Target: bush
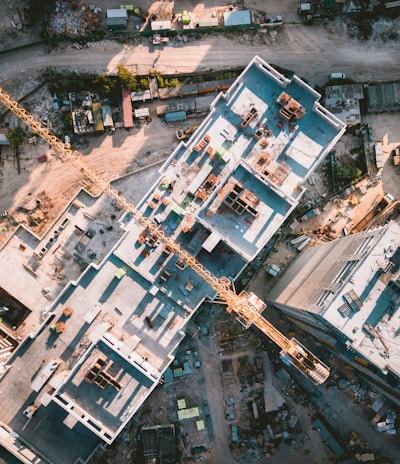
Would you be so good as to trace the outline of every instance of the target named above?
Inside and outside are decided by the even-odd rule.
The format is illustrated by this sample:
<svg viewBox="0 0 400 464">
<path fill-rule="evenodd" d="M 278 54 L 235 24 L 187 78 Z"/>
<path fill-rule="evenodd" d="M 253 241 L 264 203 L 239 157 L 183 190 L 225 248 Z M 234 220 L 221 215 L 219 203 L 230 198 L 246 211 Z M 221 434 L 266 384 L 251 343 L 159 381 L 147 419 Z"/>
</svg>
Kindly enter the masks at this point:
<svg viewBox="0 0 400 464">
<path fill-rule="evenodd" d="M 339 185 L 346 185 L 351 183 L 357 180 L 362 177 L 362 172 L 353 160 L 348 160 L 345 164 L 341 165 L 335 165 L 335 177 Z"/>
<path fill-rule="evenodd" d="M 149 89 L 149 83 L 148 79 L 145 78 L 141 78 L 139 81 L 139 86 L 140 90 L 145 90 Z"/>
<path fill-rule="evenodd" d="M 180 81 L 176 78 L 173 78 L 168 81 L 168 86 L 172 87 L 176 87 L 180 85 Z"/>
</svg>

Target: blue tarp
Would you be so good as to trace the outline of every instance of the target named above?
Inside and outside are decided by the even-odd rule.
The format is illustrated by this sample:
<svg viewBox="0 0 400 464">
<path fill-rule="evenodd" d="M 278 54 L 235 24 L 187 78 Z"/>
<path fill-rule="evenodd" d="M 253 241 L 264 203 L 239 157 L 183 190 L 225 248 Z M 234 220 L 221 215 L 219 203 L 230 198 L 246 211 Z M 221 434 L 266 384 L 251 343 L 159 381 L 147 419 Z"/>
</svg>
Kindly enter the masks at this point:
<svg viewBox="0 0 400 464">
<path fill-rule="evenodd" d="M 184 111 L 176 111 L 178 112 L 174 112 L 166 113 L 164 117 L 166 122 L 170 122 L 186 120 L 186 112 Z"/>
<path fill-rule="evenodd" d="M 224 24 L 225 26 L 229 26 L 246 25 L 251 24 L 251 18 L 250 11 L 248 10 L 237 10 L 235 11 L 229 11 L 224 13 Z"/>
</svg>

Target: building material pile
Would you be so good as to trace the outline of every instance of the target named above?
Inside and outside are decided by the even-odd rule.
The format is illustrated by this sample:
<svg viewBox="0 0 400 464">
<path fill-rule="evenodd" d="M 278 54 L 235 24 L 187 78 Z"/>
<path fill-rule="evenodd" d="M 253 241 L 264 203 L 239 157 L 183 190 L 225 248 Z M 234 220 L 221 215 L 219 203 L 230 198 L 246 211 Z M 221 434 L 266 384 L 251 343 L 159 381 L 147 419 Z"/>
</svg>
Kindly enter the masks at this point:
<svg viewBox="0 0 400 464">
<path fill-rule="evenodd" d="M 300 251 L 304 248 L 311 242 L 311 238 L 308 236 L 303 234 L 303 235 L 300 236 L 290 241 L 290 244 L 294 246 L 298 251 Z"/>
<path fill-rule="evenodd" d="M 82 2 L 78 4 L 69 4 L 65 2 L 57 2 L 56 5 L 55 11 L 50 18 L 50 33 L 61 35 L 82 36 L 89 33 L 95 33 L 101 23 L 99 16 L 101 9 L 92 4 L 89 6 Z"/>
</svg>

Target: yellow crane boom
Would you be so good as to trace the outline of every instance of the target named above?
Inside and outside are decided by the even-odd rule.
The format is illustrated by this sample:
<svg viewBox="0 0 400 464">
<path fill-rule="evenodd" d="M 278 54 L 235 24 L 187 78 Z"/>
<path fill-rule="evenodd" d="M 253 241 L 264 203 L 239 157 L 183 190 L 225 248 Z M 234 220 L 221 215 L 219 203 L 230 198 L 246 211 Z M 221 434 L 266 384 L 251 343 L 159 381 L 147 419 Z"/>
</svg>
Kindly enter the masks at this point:
<svg viewBox="0 0 400 464">
<path fill-rule="evenodd" d="M 322 384 L 329 376 L 329 368 L 325 365 L 297 340 L 293 338 L 289 339 L 259 314 L 267 307 L 255 294 L 242 291 L 239 295 L 233 290 L 230 280 L 224 277 L 219 278 L 214 275 L 195 258 L 171 238 L 167 236 L 161 228 L 132 204 L 115 189 L 104 179 L 99 176 L 83 162 L 79 153 L 67 147 L 58 138 L 42 125 L 16 101 L 0 87 L 0 102 L 43 139 L 61 155 L 62 159 L 69 162 L 80 170 L 82 174 L 98 187 L 125 211 L 129 213 L 133 219 L 147 230 L 167 248 L 190 267 L 217 292 L 219 296 L 227 305 L 227 311 L 233 314 L 242 325 L 247 328 L 253 324 L 258 328 L 281 348 L 281 355 L 284 361 L 291 364 L 316 384 Z"/>
</svg>

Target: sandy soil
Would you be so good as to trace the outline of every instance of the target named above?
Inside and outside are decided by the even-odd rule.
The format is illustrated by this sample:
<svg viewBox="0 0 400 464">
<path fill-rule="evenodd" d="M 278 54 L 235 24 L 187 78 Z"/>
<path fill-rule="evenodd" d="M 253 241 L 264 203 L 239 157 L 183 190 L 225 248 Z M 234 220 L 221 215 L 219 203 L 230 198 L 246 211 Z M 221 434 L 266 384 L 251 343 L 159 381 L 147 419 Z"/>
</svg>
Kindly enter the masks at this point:
<svg viewBox="0 0 400 464">
<path fill-rule="evenodd" d="M 96 186 L 81 176 L 79 171 L 61 160 L 59 156 L 41 140 L 37 145 L 25 143 L 20 150 L 20 175 L 18 171 L 12 149 L 8 147 L 4 148 L 0 162 L 0 211 L 9 210 L 9 217 L 0 220 L 0 227 L 6 227 L 8 232 L 0 231 L 0 243 L 4 242 L 17 224 L 22 223 L 31 227 L 35 233 L 40 235 L 45 232 L 46 228 L 60 213 L 62 209 L 80 188 L 87 188 L 93 195 L 98 193 Z M 176 130 L 180 127 L 180 123 L 164 125 L 156 115 L 157 102 L 148 104 L 152 121 L 130 130 L 119 129 L 112 135 L 108 133 L 97 136 L 85 136 L 87 144 L 81 152 L 85 162 L 96 174 L 109 182 L 126 174 L 138 172 L 133 186 L 128 181 L 123 183 L 123 190 L 129 199 L 135 198 L 136 203 L 141 200 L 140 195 L 135 195 L 135 191 L 145 192 L 155 179 L 147 179 L 143 168 L 162 162 L 169 156 L 178 143 L 175 134 Z M 36 211 L 34 217 L 28 212 L 34 210 L 36 198 L 44 202 L 42 209 L 46 209 L 45 215 Z M 36 160 L 46 153 L 48 162 L 41 163 Z M 140 177 L 144 177 L 144 184 L 140 183 Z M 194 120 L 197 125 L 200 121 Z"/>
<path fill-rule="evenodd" d="M 92 194 L 97 194 L 99 190 L 87 179 L 83 179 L 79 171 L 65 162 L 61 161 L 58 155 L 45 144 L 41 143 L 36 145 L 27 144 L 22 147 L 20 157 L 21 173 L 18 174 L 11 148 L 4 149 L 2 159 L 3 167 L 1 171 L 0 210 L 9 210 L 9 216 L 1 221 L 0 226 L 8 228 L 8 233 L 3 232 L 0 236 L 0 243 L 7 237 L 17 223 L 23 223 L 33 226 L 29 214 L 17 211 L 22 207 L 31 211 L 33 201 L 47 196 L 46 207 L 48 213 L 39 219 L 39 224 L 32 229 L 40 235 L 45 231 L 46 225 L 52 222 L 80 188 L 87 188 Z M 128 132 L 123 129 L 118 131 L 113 135 L 103 135 L 96 137 L 87 137 L 88 145 L 82 152 L 85 161 L 96 174 L 110 181 L 121 176 L 165 159 L 172 151 L 177 142 L 175 136 L 176 127 L 170 125 L 166 127 L 162 126 L 160 119 L 154 118 L 152 122 L 138 129 L 133 129 Z M 44 163 L 38 163 L 37 158 L 46 153 L 48 161 Z"/>
</svg>

